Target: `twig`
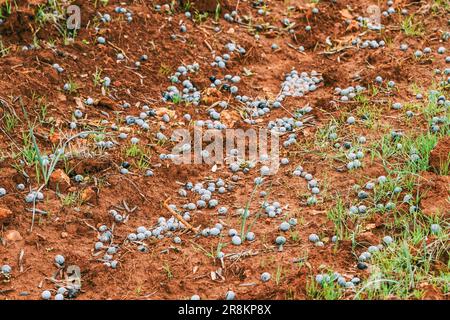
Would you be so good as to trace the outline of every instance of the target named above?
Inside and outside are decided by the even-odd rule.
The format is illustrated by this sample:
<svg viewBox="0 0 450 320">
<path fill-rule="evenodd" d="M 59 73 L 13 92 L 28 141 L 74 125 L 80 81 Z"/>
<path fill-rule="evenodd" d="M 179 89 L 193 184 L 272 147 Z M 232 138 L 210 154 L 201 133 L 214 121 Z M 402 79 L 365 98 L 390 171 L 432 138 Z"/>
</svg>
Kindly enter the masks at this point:
<svg viewBox="0 0 450 320">
<path fill-rule="evenodd" d="M 204 42 L 205 44 L 212 53 L 214 51 L 211 46 L 207 41 L 205 38 Z"/>
<path fill-rule="evenodd" d="M 0 290 L 0 294 L 4 294 L 15 291 L 15 289 L 7 289 L 3 290 Z"/>
<path fill-rule="evenodd" d="M 198 232 L 198 228 L 193 227 L 192 225 L 185 221 L 181 215 L 175 211 L 168 205 L 168 201 L 170 200 L 170 197 L 164 201 L 164 204 L 163 204 L 166 209 L 174 215 L 175 215 L 178 220 L 184 225 L 186 226 L 186 228 L 196 233 Z"/>
<path fill-rule="evenodd" d="M 20 254 L 19 252 L 19 257 L 18 261 L 19 265 L 19 269 L 22 274 L 23 270 L 23 261 L 24 253 L 25 253 L 24 249 L 21 249 Z"/>
<path fill-rule="evenodd" d="M 85 224 L 96 232 L 98 233 L 98 232 L 97 228 L 96 228 L 88 223 L 84 220 L 82 220 Z"/>
<path fill-rule="evenodd" d="M 48 212 L 43 210 L 37 209 L 37 208 L 33 210 L 32 208 L 26 208 L 27 211 L 38 213 L 45 215 L 49 214 L 48 213 Z"/>
<path fill-rule="evenodd" d="M 325 55 L 332 55 L 348 49 L 353 48 L 353 46 L 348 46 L 344 47 L 337 49 L 333 51 L 327 51 L 321 52 L 318 54 Z"/>
</svg>

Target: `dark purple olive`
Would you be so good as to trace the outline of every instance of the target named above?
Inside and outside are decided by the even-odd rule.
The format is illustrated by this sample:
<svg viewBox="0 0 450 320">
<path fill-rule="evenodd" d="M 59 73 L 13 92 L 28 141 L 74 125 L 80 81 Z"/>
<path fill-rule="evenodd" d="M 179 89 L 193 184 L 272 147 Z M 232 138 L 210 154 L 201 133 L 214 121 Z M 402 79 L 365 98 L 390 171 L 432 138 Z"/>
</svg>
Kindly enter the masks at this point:
<svg viewBox="0 0 450 320">
<path fill-rule="evenodd" d="M 357 267 L 359 270 L 364 270 L 368 268 L 367 264 L 366 264 L 362 262 L 358 262 Z"/>
</svg>

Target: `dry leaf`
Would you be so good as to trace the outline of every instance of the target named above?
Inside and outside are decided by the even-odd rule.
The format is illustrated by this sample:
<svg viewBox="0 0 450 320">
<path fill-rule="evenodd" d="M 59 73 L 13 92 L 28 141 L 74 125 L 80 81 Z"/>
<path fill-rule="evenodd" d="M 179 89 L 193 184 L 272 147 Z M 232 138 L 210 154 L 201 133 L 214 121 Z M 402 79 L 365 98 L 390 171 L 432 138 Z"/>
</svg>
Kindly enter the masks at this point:
<svg viewBox="0 0 450 320">
<path fill-rule="evenodd" d="M 235 123 L 239 120 L 240 120 L 240 116 L 239 113 L 233 110 L 225 110 L 221 112 L 221 122 L 225 124 L 228 128 L 233 128 Z"/>
<path fill-rule="evenodd" d="M 85 109 L 85 107 L 81 99 L 82 98 L 76 97 L 74 98 L 77 108 L 83 110 Z"/>
<path fill-rule="evenodd" d="M 218 90 L 215 88 L 208 88 L 203 91 L 202 100 L 205 104 L 211 104 L 220 99 L 222 95 L 222 93 Z"/>
<path fill-rule="evenodd" d="M 171 118 L 175 117 L 176 114 L 174 110 L 171 110 L 164 107 L 161 107 L 156 109 L 156 115 L 159 116 L 159 117 L 164 115 L 165 114 L 169 115 L 170 119 Z"/>
<path fill-rule="evenodd" d="M 343 9 L 339 11 L 341 15 L 344 19 L 347 19 L 352 20 L 353 18 L 353 16 L 348 9 Z"/>
</svg>

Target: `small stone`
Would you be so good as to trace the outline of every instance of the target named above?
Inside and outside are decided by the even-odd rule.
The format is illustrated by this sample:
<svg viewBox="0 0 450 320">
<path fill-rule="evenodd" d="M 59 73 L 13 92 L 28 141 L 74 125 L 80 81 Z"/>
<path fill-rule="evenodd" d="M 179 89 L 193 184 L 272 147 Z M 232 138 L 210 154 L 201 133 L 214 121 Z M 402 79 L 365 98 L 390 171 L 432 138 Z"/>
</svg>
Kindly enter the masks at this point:
<svg viewBox="0 0 450 320">
<path fill-rule="evenodd" d="M 81 200 L 84 202 L 95 202 L 96 200 L 96 192 L 90 187 L 89 187 L 85 189 L 81 192 Z"/>
<path fill-rule="evenodd" d="M 49 188 L 63 192 L 66 192 L 70 186 L 70 179 L 66 173 L 61 169 L 57 169 L 50 175 L 49 182 Z"/>
<path fill-rule="evenodd" d="M 19 241 L 23 240 L 23 238 L 20 233 L 16 230 L 7 230 L 5 234 L 5 238 L 6 240 L 16 242 L 14 241 Z"/>
<path fill-rule="evenodd" d="M 449 163 L 450 147 L 450 136 L 448 136 L 440 139 L 436 145 L 433 149 L 430 154 L 429 160 L 429 164 L 432 168 L 434 171 L 438 173 L 442 171 L 446 163 L 448 164 Z"/>
<path fill-rule="evenodd" d="M 0 222 L 6 221 L 7 220 L 11 218 L 13 214 L 12 211 L 7 208 L 1 207 L 0 208 Z"/>
</svg>

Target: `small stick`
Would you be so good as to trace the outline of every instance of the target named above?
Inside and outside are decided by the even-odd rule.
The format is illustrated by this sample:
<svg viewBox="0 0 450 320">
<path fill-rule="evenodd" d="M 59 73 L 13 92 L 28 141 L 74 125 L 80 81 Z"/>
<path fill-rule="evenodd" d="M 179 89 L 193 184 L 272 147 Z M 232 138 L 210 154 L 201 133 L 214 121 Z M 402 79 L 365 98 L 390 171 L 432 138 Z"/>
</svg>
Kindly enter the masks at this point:
<svg viewBox="0 0 450 320">
<path fill-rule="evenodd" d="M 15 289 L 7 289 L 3 290 L 0 290 L 0 294 L 4 294 L 15 291 Z"/>
<path fill-rule="evenodd" d="M 306 55 L 306 53 L 298 50 L 299 49 L 290 43 L 287 43 L 288 46 L 293 49 L 299 53 L 304 54 L 302 55 Z"/>
<path fill-rule="evenodd" d="M 205 38 L 204 42 L 208 49 L 212 52 L 214 51 L 211 46 L 207 41 Z"/>
<path fill-rule="evenodd" d="M 196 233 L 198 232 L 198 229 L 193 227 L 193 226 L 184 220 L 182 216 L 171 208 L 170 207 L 167 203 L 170 199 L 170 197 L 164 201 L 164 204 L 163 204 L 166 209 L 174 215 L 176 216 L 176 217 L 182 224 L 186 226 L 186 228 Z"/>
<path fill-rule="evenodd" d="M 124 50 L 123 50 L 119 47 L 113 44 L 112 42 L 108 41 L 109 46 L 110 45 L 114 48 L 122 53 L 126 59 L 129 59 Z"/>
<path fill-rule="evenodd" d="M 98 233 L 98 232 L 97 228 L 96 228 L 88 223 L 84 220 L 82 220 L 85 224 L 96 232 Z"/>
<path fill-rule="evenodd" d="M 24 253 L 25 253 L 24 249 L 21 249 L 19 256 L 19 266 L 20 266 L 19 268 L 21 273 L 23 273 L 23 261 Z"/>
<path fill-rule="evenodd" d="M 253 282 L 249 283 L 243 283 L 238 285 L 242 287 L 247 287 L 254 286 L 257 284 Z"/>
<path fill-rule="evenodd" d="M 122 201 L 122 202 L 124 206 L 124 207 L 128 213 L 129 211 L 130 213 L 130 210 L 125 200 Z"/>
<path fill-rule="evenodd" d="M 142 296 L 142 298 L 148 298 L 156 294 L 158 291 L 155 291 L 151 293 L 146 295 Z"/>
<path fill-rule="evenodd" d="M 49 212 L 42 210 L 38 209 L 34 209 L 34 210 L 31 208 L 26 208 L 27 211 L 33 212 L 45 215 L 49 214 L 47 213 Z"/>
<path fill-rule="evenodd" d="M 332 55 L 348 49 L 353 48 L 353 46 L 347 46 L 345 47 L 341 47 L 343 48 L 336 49 L 333 51 L 327 51 L 321 52 L 318 54 L 325 55 Z"/>
</svg>

